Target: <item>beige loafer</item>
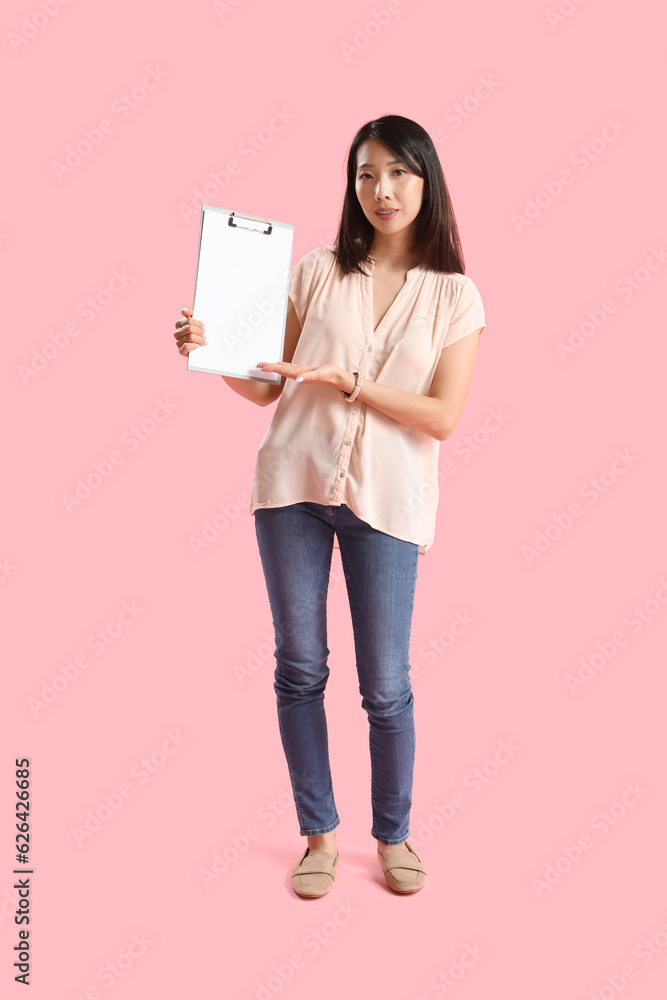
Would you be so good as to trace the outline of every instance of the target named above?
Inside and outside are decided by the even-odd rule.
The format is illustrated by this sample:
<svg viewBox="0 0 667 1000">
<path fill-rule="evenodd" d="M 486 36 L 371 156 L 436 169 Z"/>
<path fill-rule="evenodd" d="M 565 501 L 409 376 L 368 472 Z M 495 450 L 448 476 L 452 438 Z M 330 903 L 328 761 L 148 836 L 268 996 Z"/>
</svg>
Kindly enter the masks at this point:
<svg viewBox="0 0 667 1000">
<path fill-rule="evenodd" d="M 303 897 L 317 897 L 326 894 L 330 889 L 335 879 L 339 852 L 335 855 L 321 850 L 312 852 L 308 846 L 292 873 L 292 887 L 297 894 Z"/>
<path fill-rule="evenodd" d="M 378 848 L 377 852 L 388 887 L 395 892 L 402 893 L 414 892 L 424 887 L 427 873 L 424 866 L 406 840 L 405 848 L 392 846 L 384 847 L 385 855 L 383 856 Z"/>
</svg>

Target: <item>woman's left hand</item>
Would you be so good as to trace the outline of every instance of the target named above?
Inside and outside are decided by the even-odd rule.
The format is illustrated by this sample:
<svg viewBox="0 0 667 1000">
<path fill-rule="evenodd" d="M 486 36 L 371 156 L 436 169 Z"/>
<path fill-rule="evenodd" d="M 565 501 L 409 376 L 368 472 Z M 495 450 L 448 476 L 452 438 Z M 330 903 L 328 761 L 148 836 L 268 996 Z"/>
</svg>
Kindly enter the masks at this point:
<svg viewBox="0 0 667 1000">
<path fill-rule="evenodd" d="M 345 374 L 342 369 L 332 364 L 324 364 L 316 366 L 301 365 L 284 362 L 269 363 L 265 362 L 257 362 L 256 367 L 266 372 L 275 372 L 286 377 L 305 383 L 323 384 L 338 388 L 345 382 Z"/>
</svg>

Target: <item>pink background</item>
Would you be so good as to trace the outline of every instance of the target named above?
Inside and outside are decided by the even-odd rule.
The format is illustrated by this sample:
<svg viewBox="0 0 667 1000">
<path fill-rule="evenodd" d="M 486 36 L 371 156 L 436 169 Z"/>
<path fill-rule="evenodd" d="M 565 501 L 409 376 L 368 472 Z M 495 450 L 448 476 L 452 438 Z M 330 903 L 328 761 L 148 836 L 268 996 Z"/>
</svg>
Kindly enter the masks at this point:
<svg viewBox="0 0 667 1000">
<path fill-rule="evenodd" d="M 0 973 L 3 995 L 24 995 L 14 981 L 14 758 L 31 758 L 31 996 L 40 1000 L 101 997 L 335 998 L 344 993 L 395 1000 L 437 997 L 563 1000 L 664 998 L 667 981 L 664 632 L 667 613 L 664 465 L 664 190 L 664 56 L 655 5 L 613 2 L 511 3 L 272 3 L 262 0 L 177 5 L 13 0 L 3 11 L 4 174 L 0 245 L 4 276 L 2 601 L 6 657 L 3 690 L 0 904 Z M 487 319 L 472 387 L 456 432 L 441 447 L 442 485 L 435 545 L 420 561 L 412 639 L 417 748 L 411 839 L 430 873 L 423 893 L 400 899 L 386 890 L 372 841 L 367 719 L 360 706 L 348 605 L 338 550 L 334 552 L 329 610 L 332 670 L 327 699 L 334 785 L 340 814 L 338 879 L 326 898 L 309 904 L 292 895 L 289 874 L 302 851 L 275 714 L 271 617 L 247 498 L 258 446 L 273 413 L 241 400 L 216 376 L 188 372 L 171 336 L 181 307 L 192 304 L 199 224 L 198 188 L 209 203 L 295 224 L 294 260 L 335 238 L 348 145 L 363 122 L 389 112 L 414 118 L 434 137 L 452 195 L 469 273 L 482 293 Z M 66 171 L 56 169 L 87 131 L 100 141 Z M 99 485 L 69 511 L 64 500 L 98 466 Z M 217 527 L 197 553 L 192 543 L 218 515 Z M 102 818 L 88 837 L 77 834 L 97 811 Z"/>
</svg>

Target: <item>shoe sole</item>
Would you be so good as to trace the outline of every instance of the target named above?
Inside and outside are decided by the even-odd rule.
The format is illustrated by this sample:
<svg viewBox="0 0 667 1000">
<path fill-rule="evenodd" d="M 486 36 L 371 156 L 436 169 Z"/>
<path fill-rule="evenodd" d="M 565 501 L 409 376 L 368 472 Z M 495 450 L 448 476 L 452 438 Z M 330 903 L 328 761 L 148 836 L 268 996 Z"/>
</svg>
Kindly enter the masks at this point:
<svg viewBox="0 0 667 1000">
<path fill-rule="evenodd" d="M 411 894 L 415 892 L 419 891 L 424 888 L 425 883 L 408 889 L 402 888 L 395 888 L 385 876 L 385 880 L 388 888 L 396 894 L 400 895 Z"/>
</svg>

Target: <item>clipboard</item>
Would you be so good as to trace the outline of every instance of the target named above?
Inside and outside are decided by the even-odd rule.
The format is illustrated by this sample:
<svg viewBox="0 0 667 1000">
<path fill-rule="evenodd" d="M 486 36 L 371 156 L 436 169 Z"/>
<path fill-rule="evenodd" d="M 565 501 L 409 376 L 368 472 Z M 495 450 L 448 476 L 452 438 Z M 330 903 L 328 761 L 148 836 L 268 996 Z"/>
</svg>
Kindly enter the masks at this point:
<svg viewBox="0 0 667 1000">
<path fill-rule="evenodd" d="M 207 343 L 187 353 L 187 370 L 242 378 L 275 384 L 280 384 L 280 374 L 255 368 L 257 361 L 281 360 L 283 356 L 294 226 L 209 205 L 202 205 L 200 232 L 192 316 L 205 324 Z"/>
</svg>

